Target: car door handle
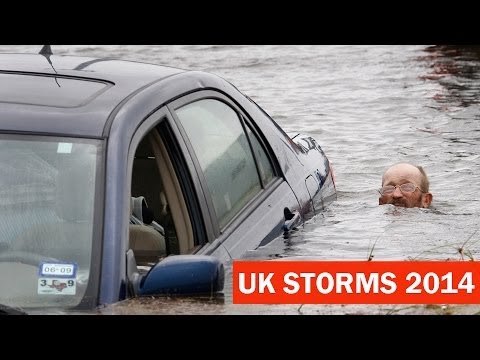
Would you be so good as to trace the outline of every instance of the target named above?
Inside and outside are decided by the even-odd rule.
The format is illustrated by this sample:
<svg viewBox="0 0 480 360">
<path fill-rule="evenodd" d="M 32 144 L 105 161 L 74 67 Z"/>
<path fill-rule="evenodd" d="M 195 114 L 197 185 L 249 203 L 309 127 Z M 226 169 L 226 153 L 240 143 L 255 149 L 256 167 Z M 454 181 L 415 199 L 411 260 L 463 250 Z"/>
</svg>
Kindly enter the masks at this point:
<svg viewBox="0 0 480 360">
<path fill-rule="evenodd" d="M 287 232 L 291 230 L 301 223 L 301 218 L 300 213 L 296 210 L 295 209 L 292 213 L 286 206 L 284 209 L 284 213 L 285 221 L 283 227 L 284 232 Z"/>
</svg>

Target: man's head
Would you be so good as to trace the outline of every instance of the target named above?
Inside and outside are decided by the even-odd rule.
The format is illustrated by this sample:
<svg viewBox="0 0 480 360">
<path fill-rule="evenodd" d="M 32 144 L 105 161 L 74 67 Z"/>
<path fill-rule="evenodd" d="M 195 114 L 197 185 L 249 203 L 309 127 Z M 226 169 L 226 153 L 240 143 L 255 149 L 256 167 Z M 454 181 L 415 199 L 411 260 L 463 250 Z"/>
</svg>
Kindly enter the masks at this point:
<svg viewBox="0 0 480 360">
<path fill-rule="evenodd" d="M 433 196 L 429 191 L 429 182 L 426 174 L 422 167 L 406 163 L 399 163 L 387 169 L 382 178 L 382 187 L 380 190 L 379 205 L 388 204 L 392 204 L 396 206 L 407 207 L 409 208 L 414 207 L 428 208 L 432 201 Z"/>
</svg>

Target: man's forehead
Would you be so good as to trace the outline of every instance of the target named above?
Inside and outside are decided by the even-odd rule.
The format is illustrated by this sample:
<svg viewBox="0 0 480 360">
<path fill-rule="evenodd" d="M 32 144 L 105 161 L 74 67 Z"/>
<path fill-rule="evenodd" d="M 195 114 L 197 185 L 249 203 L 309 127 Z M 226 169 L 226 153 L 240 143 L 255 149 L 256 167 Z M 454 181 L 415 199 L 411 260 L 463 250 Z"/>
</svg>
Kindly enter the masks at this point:
<svg viewBox="0 0 480 360">
<path fill-rule="evenodd" d="M 386 171 L 383 177 L 383 182 L 387 182 L 414 181 L 421 181 L 421 173 L 419 169 L 412 165 L 408 164 L 399 164 L 393 166 Z"/>
</svg>

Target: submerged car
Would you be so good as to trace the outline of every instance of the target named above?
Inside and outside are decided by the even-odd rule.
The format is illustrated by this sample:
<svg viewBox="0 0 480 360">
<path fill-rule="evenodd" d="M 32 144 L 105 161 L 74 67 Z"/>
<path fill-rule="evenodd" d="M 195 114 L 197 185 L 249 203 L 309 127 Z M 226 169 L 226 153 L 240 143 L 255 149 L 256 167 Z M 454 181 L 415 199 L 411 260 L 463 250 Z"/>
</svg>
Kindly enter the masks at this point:
<svg viewBox="0 0 480 360">
<path fill-rule="evenodd" d="M 146 295 L 215 293 L 223 291 L 224 263 L 236 259 L 297 227 L 320 211 L 337 196 L 332 169 L 322 147 L 311 137 L 300 134 L 287 135 L 255 102 L 227 81 L 213 74 L 122 60 L 53 55 L 45 47 L 40 54 L 0 54 L 0 312 L 30 311 L 41 309 L 93 309 L 133 297 Z"/>
</svg>

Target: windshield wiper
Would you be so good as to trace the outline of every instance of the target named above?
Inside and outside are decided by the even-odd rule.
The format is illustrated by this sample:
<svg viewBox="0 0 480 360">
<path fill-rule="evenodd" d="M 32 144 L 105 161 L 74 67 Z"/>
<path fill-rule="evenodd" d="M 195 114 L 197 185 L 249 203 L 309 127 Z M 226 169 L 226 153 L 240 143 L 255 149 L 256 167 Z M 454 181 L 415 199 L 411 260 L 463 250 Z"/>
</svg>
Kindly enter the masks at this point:
<svg viewBox="0 0 480 360">
<path fill-rule="evenodd" d="M 27 315 L 27 312 L 26 312 L 20 308 L 16 307 L 12 307 L 7 305 L 1 304 L 0 305 L 0 315 Z"/>
</svg>

